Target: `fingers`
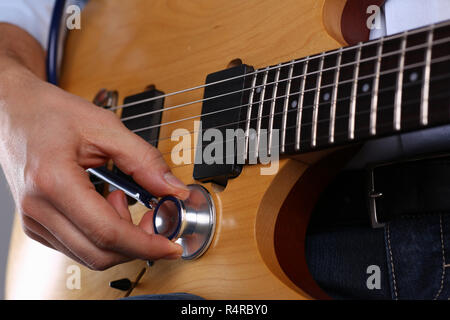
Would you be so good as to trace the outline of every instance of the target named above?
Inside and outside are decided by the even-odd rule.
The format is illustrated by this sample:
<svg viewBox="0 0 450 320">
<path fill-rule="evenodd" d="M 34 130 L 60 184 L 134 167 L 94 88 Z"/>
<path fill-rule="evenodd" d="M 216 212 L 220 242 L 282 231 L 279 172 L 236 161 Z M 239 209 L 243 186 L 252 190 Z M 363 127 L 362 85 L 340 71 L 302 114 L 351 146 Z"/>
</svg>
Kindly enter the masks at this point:
<svg viewBox="0 0 450 320">
<path fill-rule="evenodd" d="M 47 246 L 57 250 L 95 270 L 101 270 L 134 258 L 149 260 L 180 257 L 182 250 L 180 246 L 161 236 L 153 234 L 152 213 L 146 214 L 138 226 L 133 224 L 122 192 L 113 192 L 106 200 L 97 193 L 83 168 L 99 165 L 112 158 L 117 166 L 132 177 L 143 187 L 156 196 L 172 195 L 185 200 L 189 194 L 187 187 L 171 174 L 159 151 L 131 132 L 111 113 L 53 87 L 41 83 L 30 87 L 39 99 L 31 101 L 28 96 L 21 100 L 21 95 L 13 95 L 11 101 L 5 101 L 14 108 L 8 108 L 8 127 L 2 136 L 7 143 L 2 143 L 6 156 L 1 158 L 3 167 L 8 167 L 18 207 L 24 217 L 24 229 L 29 236 Z M 52 120 L 30 116 L 20 105 L 32 105 L 31 114 L 44 109 L 52 116 Z M 61 109 L 61 103 L 67 106 Z M 26 85 L 32 84 L 31 79 Z"/>
<path fill-rule="evenodd" d="M 154 234 L 154 230 L 153 217 L 154 213 L 152 211 L 148 211 L 141 219 L 138 226 L 145 231 L 150 234 Z"/>
<path fill-rule="evenodd" d="M 99 248 L 89 241 L 85 235 L 63 215 L 49 204 L 41 200 L 38 205 L 43 209 L 37 216 L 26 219 L 27 227 L 51 244 L 55 249 L 63 253 L 74 260 L 94 270 L 104 270 L 112 266 L 129 261 L 131 258 L 117 253 Z M 45 224 L 45 228 L 40 226 Z"/>
<path fill-rule="evenodd" d="M 51 196 L 52 203 L 75 225 L 79 228 L 92 244 L 103 250 L 116 252 L 129 257 L 147 260 L 154 260 L 162 258 L 175 258 L 180 256 L 182 252 L 182 247 L 162 236 L 153 234 L 147 218 L 142 225 L 145 229 L 135 225 L 127 219 L 123 219 L 125 205 L 116 200 L 117 193 L 110 198 L 110 202 L 105 201 L 95 190 L 89 180 L 84 170 L 75 164 L 67 164 L 64 172 L 54 172 L 54 192 Z M 85 247 L 78 249 L 85 251 L 90 249 Z M 69 185 L 72 192 L 66 192 Z M 110 203 L 115 203 L 117 210 Z"/>
<path fill-rule="evenodd" d="M 96 135 L 95 142 L 96 146 L 111 157 L 116 165 L 123 171 L 132 176 L 135 181 L 147 190 L 157 196 L 172 195 L 184 200 L 189 196 L 189 188 L 184 184 L 171 173 L 160 152 L 144 140 L 120 124 L 120 130 L 108 131 L 108 136 Z"/>
<path fill-rule="evenodd" d="M 67 248 L 54 237 L 48 230 L 39 223 L 30 217 L 23 215 L 22 218 L 22 223 L 24 231 L 30 238 L 50 248 L 60 252 L 67 256 L 73 260 L 81 264 L 85 264 Z"/>
<path fill-rule="evenodd" d="M 22 227 L 25 234 L 32 239 L 38 242 L 51 249 L 59 251 L 51 244 L 41 236 L 37 234 L 38 233 L 33 230 L 35 229 L 31 227 L 29 222 L 23 221 L 26 220 L 24 216 L 22 219 Z"/>
<path fill-rule="evenodd" d="M 108 195 L 107 199 L 109 203 L 113 206 L 121 218 L 127 221 L 132 222 L 132 220 L 128 207 L 128 201 L 126 196 L 123 192 L 119 190 L 115 190 Z"/>
<path fill-rule="evenodd" d="M 128 202 L 126 197 L 124 193 L 120 190 L 116 190 L 109 194 L 107 198 L 108 202 L 114 207 L 122 219 L 132 222 L 131 214 L 128 208 Z M 148 211 L 141 219 L 138 225 L 142 229 L 149 234 L 154 234 L 153 219 L 153 211 Z"/>
</svg>

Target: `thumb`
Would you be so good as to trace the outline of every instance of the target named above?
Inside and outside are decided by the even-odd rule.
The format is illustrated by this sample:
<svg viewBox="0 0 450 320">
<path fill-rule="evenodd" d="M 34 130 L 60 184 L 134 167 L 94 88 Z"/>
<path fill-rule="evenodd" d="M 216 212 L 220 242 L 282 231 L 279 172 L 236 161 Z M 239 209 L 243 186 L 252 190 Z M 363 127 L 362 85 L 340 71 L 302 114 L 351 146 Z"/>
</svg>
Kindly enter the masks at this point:
<svg viewBox="0 0 450 320">
<path fill-rule="evenodd" d="M 164 160 L 161 153 L 155 148 L 143 139 L 130 131 L 120 122 L 120 129 L 114 128 L 114 130 L 109 131 L 110 135 L 106 138 L 97 137 L 97 147 L 112 159 L 115 165 L 125 173 L 133 177 L 134 180 L 145 189 L 156 196 L 172 195 L 183 200 L 189 196 L 189 190 L 186 185 L 173 175 L 169 167 Z"/>
</svg>

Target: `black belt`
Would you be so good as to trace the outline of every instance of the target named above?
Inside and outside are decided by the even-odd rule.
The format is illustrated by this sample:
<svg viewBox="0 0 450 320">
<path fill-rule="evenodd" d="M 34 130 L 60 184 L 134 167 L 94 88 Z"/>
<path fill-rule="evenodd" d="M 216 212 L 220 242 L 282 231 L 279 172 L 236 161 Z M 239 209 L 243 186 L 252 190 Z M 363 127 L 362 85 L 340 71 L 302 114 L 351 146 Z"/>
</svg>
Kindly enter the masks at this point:
<svg viewBox="0 0 450 320">
<path fill-rule="evenodd" d="M 438 157 L 376 165 L 364 170 L 342 171 L 322 195 L 311 219 L 312 227 L 318 227 L 342 225 L 370 224 L 374 227 L 382 227 L 385 223 L 402 217 L 444 213 L 450 213 L 450 155 Z M 369 211 L 370 221 L 364 213 Z"/>
</svg>

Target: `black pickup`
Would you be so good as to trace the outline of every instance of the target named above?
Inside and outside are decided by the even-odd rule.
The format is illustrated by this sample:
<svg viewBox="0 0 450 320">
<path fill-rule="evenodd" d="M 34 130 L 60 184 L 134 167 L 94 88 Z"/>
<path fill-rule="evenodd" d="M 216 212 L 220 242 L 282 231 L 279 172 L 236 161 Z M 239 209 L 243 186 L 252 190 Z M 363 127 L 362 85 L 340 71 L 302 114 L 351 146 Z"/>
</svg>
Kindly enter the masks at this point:
<svg viewBox="0 0 450 320">
<path fill-rule="evenodd" d="M 235 140 L 234 159 L 229 160 L 230 154 L 227 155 L 225 144 L 226 132 L 227 129 L 244 129 L 249 92 L 248 88 L 251 86 L 250 77 L 244 76 L 254 71 L 253 67 L 246 65 L 239 65 L 239 66 L 207 75 L 204 93 L 204 101 L 202 107 L 202 114 L 201 118 L 202 128 L 202 134 L 198 134 L 198 140 L 196 150 L 195 162 L 193 175 L 194 179 L 204 182 L 213 182 L 225 186 L 227 183 L 228 179 L 237 177 L 240 173 L 242 169 L 242 164 L 238 164 L 236 160 L 237 153 Z M 203 141 L 202 136 L 206 129 L 216 128 L 222 133 L 223 139 L 223 146 L 222 144 L 223 156 L 222 163 L 216 163 L 208 164 L 204 162 L 203 156 L 205 148 L 216 141 Z"/>
</svg>

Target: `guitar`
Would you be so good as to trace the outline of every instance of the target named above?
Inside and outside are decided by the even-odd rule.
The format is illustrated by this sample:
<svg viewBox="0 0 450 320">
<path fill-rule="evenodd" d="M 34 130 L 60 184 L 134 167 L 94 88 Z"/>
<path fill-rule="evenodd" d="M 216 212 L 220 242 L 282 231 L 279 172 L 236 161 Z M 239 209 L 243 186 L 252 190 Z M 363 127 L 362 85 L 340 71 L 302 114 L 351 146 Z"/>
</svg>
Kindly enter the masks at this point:
<svg viewBox="0 0 450 320">
<path fill-rule="evenodd" d="M 185 183 L 202 185 L 209 193 L 214 204 L 216 216 L 215 232 L 208 248 L 201 257 L 193 260 L 158 261 L 150 265 L 143 261 L 134 261 L 100 272 L 88 270 L 60 254 L 32 241 L 25 236 L 16 217 L 11 241 L 7 275 L 6 298 L 14 299 L 113 299 L 125 296 L 157 293 L 188 292 L 209 299 L 296 299 L 327 298 L 309 273 L 304 254 L 304 242 L 309 219 L 321 192 L 352 156 L 360 143 L 370 139 L 450 123 L 448 83 L 450 56 L 450 23 L 445 22 L 370 42 L 358 42 L 368 38 L 368 29 L 351 28 L 368 17 L 365 11 L 353 20 L 342 19 L 363 3 L 380 4 L 384 1 L 298 0 L 196 1 L 92 0 L 83 11 L 81 30 L 70 31 L 61 76 L 61 88 L 91 100 L 102 87 L 110 89 L 105 94 L 113 101 L 118 91 L 126 106 L 109 106 L 129 128 L 157 145 L 175 175 Z M 174 130 L 185 129 L 191 141 L 196 141 L 195 120 L 206 119 L 211 114 L 215 123 L 202 128 L 229 127 L 259 133 L 261 129 L 280 132 L 277 146 L 280 157 L 276 174 L 262 175 L 261 170 L 271 165 L 211 165 L 213 174 L 194 164 L 176 164 L 172 156 L 174 148 L 180 141 L 172 139 Z M 138 203 L 130 206 L 134 222 L 138 222 L 147 208 Z M 131 279 L 123 291 L 110 287 L 109 282 L 125 278 Z M 223 111 L 206 102 L 220 96 Z M 196 148 L 184 150 L 194 158 L 195 150 L 206 146 L 197 144 Z M 147 127 L 139 121 L 125 121 L 146 119 Z"/>
</svg>

